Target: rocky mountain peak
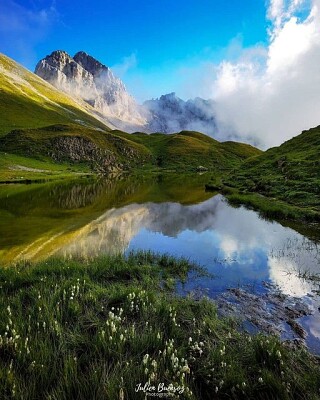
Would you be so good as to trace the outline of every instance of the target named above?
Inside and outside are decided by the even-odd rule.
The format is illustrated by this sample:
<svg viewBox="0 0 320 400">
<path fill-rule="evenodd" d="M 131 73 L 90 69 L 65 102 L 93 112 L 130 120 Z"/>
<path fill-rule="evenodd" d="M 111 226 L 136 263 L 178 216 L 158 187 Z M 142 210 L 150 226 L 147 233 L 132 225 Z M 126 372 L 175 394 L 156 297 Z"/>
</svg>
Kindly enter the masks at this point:
<svg viewBox="0 0 320 400">
<path fill-rule="evenodd" d="M 194 130 L 213 135 L 217 132 L 214 109 L 215 105 L 213 101 L 199 98 L 192 100 L 185 101 L 178 97 L 175 92 L 170 93 L 160 96 L 160 98 L 147 101 L 141 107 L 136 103 L 133 97 L 129 95 L 123 82 L 113 74 L 111 69 L 84 51 L 79 51 L 72 58 L 66 51 L 56 50 L 37 63 L 35 73 L 59 89 L 67 93 L 76 99 L 81 99 L 87 102 L 95 109 L 98 116 L 103 118 L 107 125 L 130 132 L 138 131 L 171 133 L 183 130 Z"/>
<path fill-rule="evenodd" d="M 45 58 L 50 58 L 58 60 L 72 59 L 72 58 L 66 51 L 62 50 L 58 50 L 54 51 L 48 56 Z"/>
<path fill-rule="evenodd" d="M 67 93 L 73 97 L 84 100 L 88 103 L 101 115 L 105 118 L 107 123 L 121 129 L 126 129 L 130 126 L 135 126 L 134 131 L 146 123 L 145 119 L 135 101 L 128 93 L 123 83 L 119 78 L 115 77 L 110 68 L 104 65 L 93 57 L 83 51 L 77 52 L 73 58 L 69 54 L 64 51 L 58 50 L 40 60 L 36 67 L 35 72 L 37 75 L 46 80 L 59 89 Z"/>
<path fill-rule="evenodd" d="M 109 71 L 109 68 L 97 60 L 93 57 L 89 55 L 86 52 L 82 51 L 78 51 L 73 58 L 76 62 L 82 66 L 82 67 L 93 75 L 98 75 L 103 71 Z"/>
<path fill-rule="evenodd" d="M 69 69 L 76 69 L 76 65 L 74 61 L 70 55 L 66 52 L 62 50 L 58 50 L 53 52 L 42 60 L 40 61 L 36 67 L 36 71 L 38 70 L 45 69 L 49 70 L 53 68 L 54 69 L 55 68 L 61 70 L 66 69 L 69 64 L 74 65 Z"/>
<path fill-rule="evenodd" d="M 170 92 L 172 93 L 165 94 L 160 96 L 159 100 L 165 102 L 177 102 L 175 101 L 180 100 L 177 96 L 175 92 Z"/>
<path fill-rule="evenodd" d="M 48 55 L 37 64 L 35 71 L 36 74 L 58 88 L 68 93 L 73 92 L 77 94 L 80 93 L 82 83 L 85 83 L 86 88 L 93 89 L 93 80 L 89 73 L 85 70 L 66 52 L 61 50 L 57 50 Z"/>
</svg>

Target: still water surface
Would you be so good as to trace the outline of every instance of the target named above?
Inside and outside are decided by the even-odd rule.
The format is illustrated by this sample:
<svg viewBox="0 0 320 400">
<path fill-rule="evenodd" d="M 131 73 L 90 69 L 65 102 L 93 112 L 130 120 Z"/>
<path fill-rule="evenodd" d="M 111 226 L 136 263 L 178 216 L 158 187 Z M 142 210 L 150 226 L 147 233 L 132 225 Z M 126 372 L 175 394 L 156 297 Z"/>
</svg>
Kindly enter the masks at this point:
<svg viewBox="0 0 320 400">
<path fill-rule="evenodd" d="M 199 263 L 215 275 L 215 279 L 202 278 L 195 284 L 213 299 L 230 288 L 242 287 L 253 293 L 264 293 L 266 289 L 262 282 L 268 282 L 277 286 L 286 295 L 305 299 L 315 310 L 312 316 L 302 318 L 300 322 L 308 333 L 307 344 L 315 351 L 320 352 L 320 320 L 318 295 L 319 284 L 302 278 L 303 273 L 320 274 L 320 252 L 317 240 L 312 240 L 278 223 L 261 219 L 257 213 L 242 207 L 233 209 L 222 195 L 207 193 L 203 190 L 203 183 L 199 177 L 159 177 L 150 179 L 91 182 L 86 181 L 23 186 L 0 186 L 0 264 L 15 263 L 22 259 L 39 260 L 52 255 L 89 257 L 106 253 L 115 253 L 141 249 L 186 257 Z M 191 281 L 183 290 L 193 290 L 195 283 Z"/>
</svg>

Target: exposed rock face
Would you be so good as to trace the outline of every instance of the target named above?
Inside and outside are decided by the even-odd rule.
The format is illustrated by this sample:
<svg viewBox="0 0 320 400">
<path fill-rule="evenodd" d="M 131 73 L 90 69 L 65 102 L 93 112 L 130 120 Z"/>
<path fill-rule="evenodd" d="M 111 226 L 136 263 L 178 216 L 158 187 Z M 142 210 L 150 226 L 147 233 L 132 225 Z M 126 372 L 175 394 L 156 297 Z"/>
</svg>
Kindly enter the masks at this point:
<svg viewBox="0 0 320 400">
<path fill-rule="evenodd" d="M 205 100 L 200 98 L 196 98 L 193 100 L 184 101 L 175 95 L 175 93 L 171 93 L 162 96 L 158 99 L 149 100 L 144 103 L 145 108 L 149 111 L 148 122 L 148 130 L 155 132 L 162 132 L 169 133 L 178 132 L 182 130 L 193 130 L 212 135 L 217 131 L 214 112 L 214 102 L 211 100 Z"/>
<path fill-rule="evenodd" d="M 85 138 L 76 136 L 74 137 L 60 137 L 54 138 L 51 142 L 51 149 L 49 154 L 54 161 L 58 162 L 69 161 L 77 163 L 78 162 L 85 162 L 90 163 L 92 168 L 97 172 L 104 173 L 123 169 L 123 165 L 118 163 L 116 157 L 111 151 L 99 149 L 93 142 Z"/>
<path fill-rule="evenodd" d="M 177 97 L 174 93 L 166 94 L 157 99 L 148 100 L 141 107 L 137 104 L 133 97 L 129 95 L 122 81 L 115 77 L 111 69 L 83 51 L 77 52 L 73 58 L 64 51 L 55 51 L 38 62 L 35 73 L 59 89 L 67 93 L 76 99 L 81 99 L 88 103 L 104 118 L 107 125 L 130 132 L 140 131 L 145 132 L 155 132 L 172 133 L 184 130 L 193 130 L 212 135 L 218 131 L 216 127 L 213 101 L 196 98 L 192 100 L 185 101 Z"/>
<path fill-rule="evenodd" d="M 59 162 L 85 163 L 90 165 L 93 170 L 101 174 L 108 174 L 130 169 L 135 165 L 140 165 L 149 160 L 150 156 L 147 154 L 142 154 L 136 149 L 125 143 L 125 141 L 111 135 L 106 135 L 106 139 L 108 143 L 113 145 L 114 149 L 103 149 L 91 140 L 87 138 L 79 136 L 61 136 L 50 139 L 49 150 L 48 154 L 54 161 Z"/>
<path fill-rule="evenodd" d="M 84 69 L 64 51 L 56 51 L 39 62 L 36 67 L 35 73 L 58 88 L 66 92 L 72 93 L 75 95 L 80 95 L 81 89 L 85 89 L 84 94 L 86 95 L 88 91 L 97 94 L 92 75 Z"/>
<path fill-rule="evenodd" d="M 56 162 L 74 164 L 82 163 L 88 166 L 94 171 L 104 175 L 108 175 L 128 170 L 137 165 L 141 165 L 152 160 L 152 155 L 147 150 L 145 151 L 126 140 L 108 133 L 99 134 L 97 131 L 71 132 L 69 125 L 61 125 L 46 126 L 40 130 L 35 129 L 27 130 L 14 130 L 0 139 L 0 148 L 4 151 L 15 153 L 37 158 L 40 154 L 45 157 L 49 157 Z"/>
<path fill-rule="evenodd" d="M 123 123 L 122 127 L 120 122 L 114 124 L 120 128 L 127 125 L 145 125 L 146 121 L 142 115 L 140 108 L 132 97 L 128 93 L 122 81 L 116 77 L 109 68 L 84 52 L 78 52 L 73 58 L 64 51 L 54 51 L 52 54 L 39 61 L 35 69 L 35 73 L 59 89 L 69 94 L 73 97 L 80 98 L 88 103 L 100 113 L 109 118 L 120 119 Z"/>
</svg>

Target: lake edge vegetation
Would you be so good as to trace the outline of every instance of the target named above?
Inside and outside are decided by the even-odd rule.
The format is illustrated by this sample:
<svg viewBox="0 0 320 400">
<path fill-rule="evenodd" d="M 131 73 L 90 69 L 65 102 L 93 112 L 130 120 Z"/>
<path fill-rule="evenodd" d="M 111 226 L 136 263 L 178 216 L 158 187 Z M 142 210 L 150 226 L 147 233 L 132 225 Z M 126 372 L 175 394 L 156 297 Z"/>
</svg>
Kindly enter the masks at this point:
<svg viewBox="0 0 320 400">
<path fill-rule="evenodd" d="M 34 264 L 25 262 L 0 270 L 0 395 L 1 399 L 121 399 L 146 398 L 144 393 L 135 391 L 138 384 L 163 385 L 183 388 L 183 393 L 173 393 L 172 398 L 189 399 L 318 399 L 320 383 L 319 359 L 300 347 L 293 348 L 274 337 L 261 334 L 249 335 L 239 328 L 237 321 L 219 317 L 215 304 L 207 298 L 190 295 L 178 296 L 176 286 L 207 272 L 188 260 L 145 252 L 138 252 L 122 256 L 106 256 L 93 259 L 50 259 Z"/>
</svg>

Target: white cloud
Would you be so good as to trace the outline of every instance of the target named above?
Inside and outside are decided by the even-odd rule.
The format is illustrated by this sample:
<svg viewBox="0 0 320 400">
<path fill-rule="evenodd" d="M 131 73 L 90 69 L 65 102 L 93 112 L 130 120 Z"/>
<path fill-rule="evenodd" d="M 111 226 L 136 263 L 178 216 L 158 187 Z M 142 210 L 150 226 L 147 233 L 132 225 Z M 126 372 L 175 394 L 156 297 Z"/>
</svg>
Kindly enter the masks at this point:
<svg viewBox="0 0 320 400">
<path fill-rule="evenodd" d="M 270 277 L 271 281 L 279 287 L 284 294 L 291 296 L 303 297 L 317 289 L 316 285 L 310 281 L 304 280 L 299 277 L 299 266 L 293 261 L 289 258 L 284 257 L 281 259 L 273 257 L 268 257 L 268 264 L 270 273 Z"/>
<path fill-rule="evenodd" d="M 227 259 L 231 258 L 232 256 L 238 252 L 239 252 L 237 239 L 236 241 L 235 238 L 234 238 L 227 235 L 223 237 L 222 238 L 220 245 L 222 251 Z"/>
<path fill-rule="evenodd" d="M 37 60 L 35 52 L 35 46 L 39 43 L 44 40 L 47 35 L 50 28 L 58 18 L 58 14 L 53 1 L 51 6 L 46 8 L 28 8 L 20 5 L 12 0 L 0 1 L 0 28 L 1 42 L 0 51 L 16 59 L 18 59 L 25 65 L 31 68 Z"/>
<path fill-rule="evenodd" d="M 282 0 L 271 0 L 270 3 L 270 5 L 268 11 L 268 16 L 270 20 L 274 21 L 275 26 L 279 27 L 280 26 L 281 26 L 283 16 L 284 8 L 284 1 Z"/>
<path fill-rule="evenodd" d="M 244 48 L 241 34 L 232 39 L 226 49 L 221 49 L 218 55 L 223 61 L 219 63 L 209 61 L 218 56 L 210 49 L 195 59 L 185 60 L 182 65 L 170 66 L 170 70 L 149 78 L 145 73 L 137 86 L 129 88 L 139 95 L 139 100 L 153 97 L 140 82 L 148 82 L 148 87 L 158 91 L 157 95 L 175 91 L 179 97 L 186 99 L 198 96 L 215 100 L 215 106 L 213 112 L 217 117 L 218 133 L 214 136 L 221 140 L 235 139 L 251 143 L 264 149 L 278 145 L 298 134 L 303 130 L 320 124 L 320 75 L 317 68 L 320 63 L 320 0 L 270 0 L 266 16 L 268 23 L 268 43 L 259 43 L 249 48 Z"/>
<path fill-rule="evenodd" d="M 271 20 L 272 24 L 269 37 L 269 44 L 266 48 L 261 45 L 249 50 L 244 49 L 241 55 L 236 62 L 224 61 L 216 67 L 216 74 L 212 87 L 211 96 L 216 100 L 218 121 L 220 128 L 220 138 L 222 139 L 229 135 L 258 144 L 264 148 L 277 145 L 308 128 L 320 124 L 320 117 L 319 113 L 320 105 L 320 75 L 318 71 L 318 66 L 320 62 L 320 0 L 313 0 L 308 13 L 302 18 L 298 18 L 300 10 L 304 10 L 309 1 L 297 0 L 288 1 L 272 0 L 268 12 L 268 16 Z"/>
</svg>

